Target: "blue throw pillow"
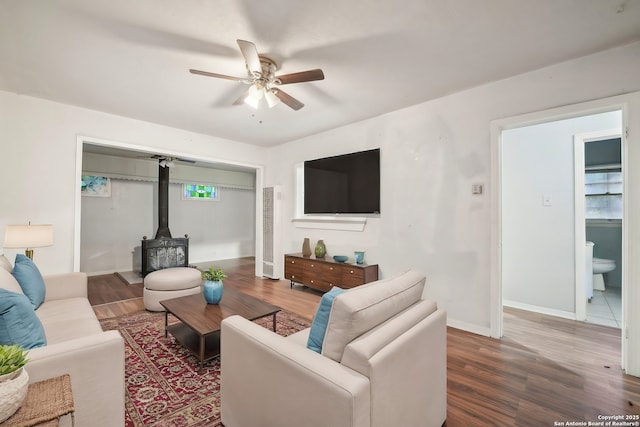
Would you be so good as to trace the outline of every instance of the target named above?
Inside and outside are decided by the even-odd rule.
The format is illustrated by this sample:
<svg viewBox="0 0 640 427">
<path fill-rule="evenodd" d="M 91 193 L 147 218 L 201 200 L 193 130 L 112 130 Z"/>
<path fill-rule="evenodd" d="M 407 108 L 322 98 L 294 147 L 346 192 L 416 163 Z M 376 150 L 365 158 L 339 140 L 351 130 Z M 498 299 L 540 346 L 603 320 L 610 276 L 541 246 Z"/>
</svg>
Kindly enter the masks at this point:
<svg viewBox="0 0 640 427">
<path fill-rule="evenodd" d="M 310 332 L 307 344 L 307 348 L 317 352 L 321 353 L 323 342 L 325 335 L 329 317 L 331 310 L 334 298 L 344 292 L 345 290 L 334 286 L 329 292 L 325 293 L 322 297 L 311 325 Z"/>
<path fill-rule="evenodd" d="M 28 298 L 35 310 L 44 302 L 46 290 L 45 289 L 45 284 L 42 276 L 35 264 L 26 256 L 22 254 L 16 254 L 15 263 L 12 273 L 22 288 L 23 292 Z"/>
<path fill-rule="evenodd" d="M 35 313 L 31 303 L 25 295 L 18 294 L 4 289 L 0 289 L 0 345 L 11 345 L 16 344 L 26 349 L 30 349 L 46 345 L 46 338 L 43 326 Z"/>
</svg>

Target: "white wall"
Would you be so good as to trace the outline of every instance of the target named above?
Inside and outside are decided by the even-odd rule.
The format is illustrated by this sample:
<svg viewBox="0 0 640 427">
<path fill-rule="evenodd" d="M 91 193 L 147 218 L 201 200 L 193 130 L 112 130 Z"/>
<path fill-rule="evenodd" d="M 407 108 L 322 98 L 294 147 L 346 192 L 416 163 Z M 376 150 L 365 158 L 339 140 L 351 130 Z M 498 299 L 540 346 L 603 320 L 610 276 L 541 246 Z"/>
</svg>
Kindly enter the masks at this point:
<svg viewBox="0 0 640 427">
<path fill-rule="evenodd" d="M 3 184 L 0 193 L 0 232 L 3 238 L 5 225 L 15 223 L 51 223 L 54 227 L 54 246 L 35 250 L 35 261 L 44 274 L 64 272 L 73 270 L 74 250 L 75 197 L 77 187 L 76 176 L 76 157 L 77 137 L 81 135 L 136 145 L 149 147 L 153 150 L 175 152 L 207 157 L 212 160 L 226 161 L 248 165 L 263 165 L 267 150 L 262 148 L 159 125 L 20 95 L 0 91 L 0 159 L 4 160 L 0 171 L 0 180 Z M 8 250 L 4 253 L 12 260 L 19 250 Z"/>
<path fill-rule="evenodd" d="M 616 129 L 622 126 L 622 113 L 618 111 L 506 130 L 502 138 L 503 169 L 502 180 L 502 234 L 503 296 L 505 305 L 531 309 L 542 309 L 546 312 L 562 312 L 568 316 L 575 313 L 575 231 L 574 134 Z M 543 200 L 545 196 L 550 198 L 550 204 L 544 205 Z"/>
<path fill-rule="evenodd" d="M 304 236 L 313 241 L 324 238 L 329 254 L 348 253 L 358 249 L 366 250 L 366 262 L 379 264 L 382 276 L 390 276 L 412 267 L 427 274 L 426 296 L 435 298 L 448 312 L 448 324 L 489 335 L 491 315 L 491 227 L 498 214 L 491 211 L 491 190 L 488 186 L 491 174 L 490 124 L 493 120 L 640 89 L 640 42 L 476 88 L 276 147 L 269 152 L 272 168 L 266 169 L 265 184 L 282 184 L 285 233 L 284 252 L 300 251 Z M 299 229 L 292 222 L 295 205 L 295 165 L 305 159 L 381 147 L 382 189 L 381 214 L 379 218 L 369 219 L 363 232 Z M 471 184 L 485 184 L 485 193 L 479 196 L 471 194 Z"/>
<path fill-rule="evenodd" d="M 81 226 L 80 271 L 92 274 L 100 274 L 129 271 L 133 270 L 132 253 L 135 247 L 141 245 L 140 240 L 144 234 L 153 238 L 153 215 L 155 200 L 153 182 L 115 180 L 111 181 L 111 197 L 97 197 L 83 196 L 81 210 L 82 219 Z"/>
</svg>

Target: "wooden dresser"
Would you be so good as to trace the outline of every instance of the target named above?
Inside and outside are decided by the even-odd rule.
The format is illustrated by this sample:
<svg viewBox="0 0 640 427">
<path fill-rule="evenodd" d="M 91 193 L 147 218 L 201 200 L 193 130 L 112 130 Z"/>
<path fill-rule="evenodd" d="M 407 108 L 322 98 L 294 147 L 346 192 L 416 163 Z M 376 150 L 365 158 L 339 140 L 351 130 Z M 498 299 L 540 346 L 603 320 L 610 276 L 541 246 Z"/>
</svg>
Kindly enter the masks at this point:
<svg viewBox="0 0 640 427">
<path fill-rule="evenodd" d="M 325 291 L 329 291 L 334 285 L 345 289 L 350 288 L 374 281 L 378 279 L 378 265 L 341 263 L 334 261 L 331 257 L 317 258 L 313 255 L 309 257 L 303 257 L 301 253 L 285 255 L 285 278 L 291 281 L 291 287 L 294 283 L 299 283 L 318 290 Z"/>
</svg>

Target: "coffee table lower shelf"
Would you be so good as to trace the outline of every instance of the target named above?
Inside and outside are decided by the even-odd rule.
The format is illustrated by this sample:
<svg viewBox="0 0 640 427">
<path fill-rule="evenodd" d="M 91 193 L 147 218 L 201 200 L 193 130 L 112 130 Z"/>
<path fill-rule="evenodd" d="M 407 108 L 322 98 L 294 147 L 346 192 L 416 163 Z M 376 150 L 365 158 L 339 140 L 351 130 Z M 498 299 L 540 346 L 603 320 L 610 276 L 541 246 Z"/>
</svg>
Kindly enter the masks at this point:
<svg viewBox="0 0 640 427">
<path fill-rule="evenodd" d="M 215 331 L 209 334 L 201 336 L 182 322 L 167 325 L 165 331 L 165 338 L 168 331 L 176 340 L 194 354 L 199 361 L 201 366 L 207 361 L 220 356 L 220 331 Z"/>
<path fill-rule="evenodd" d="M 177 341 L 195 355 L 199 362 L 200 368 L 207 361 L 219 356 L 220 352 L 221 324 L 225 317 L 236 315 L 252 320 L 268 316 L 273 316 L 273 330 L 276 330 L 276 315 L 282 308 L 242 293 L 236 289 L 225 289 L 223 299 L 217 304 L 208 304 L 201 293 L 160 301 L 161 305 L 165 308 L 165 338 L 170 333 Z M 169 324 L 169 315 L 176 318 L 179 322 Z"/>
</svg>

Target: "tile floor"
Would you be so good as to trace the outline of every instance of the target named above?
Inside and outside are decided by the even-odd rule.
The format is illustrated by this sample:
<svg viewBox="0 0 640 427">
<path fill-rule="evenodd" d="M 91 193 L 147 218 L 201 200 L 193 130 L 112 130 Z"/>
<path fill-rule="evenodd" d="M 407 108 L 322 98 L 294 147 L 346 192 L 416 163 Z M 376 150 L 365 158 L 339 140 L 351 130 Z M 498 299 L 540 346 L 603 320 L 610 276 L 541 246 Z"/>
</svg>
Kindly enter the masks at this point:
<svg viewBox="0 0 640 427">
<path fill-rule="evenodd" d="M 611 287 L 606 287 L 605 291 L 600 291 L 594 290 L 594 294 L 591 302 L 587 304 L 587 322 L 596 324 L 621 328 L 622 309 L 621 288 Z"/>
</svg>

